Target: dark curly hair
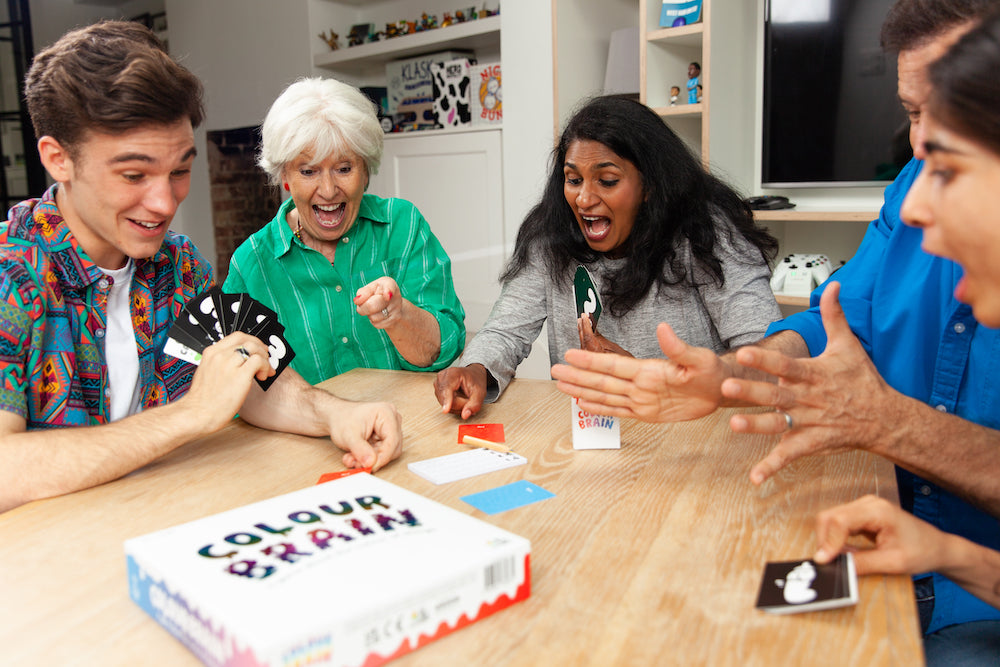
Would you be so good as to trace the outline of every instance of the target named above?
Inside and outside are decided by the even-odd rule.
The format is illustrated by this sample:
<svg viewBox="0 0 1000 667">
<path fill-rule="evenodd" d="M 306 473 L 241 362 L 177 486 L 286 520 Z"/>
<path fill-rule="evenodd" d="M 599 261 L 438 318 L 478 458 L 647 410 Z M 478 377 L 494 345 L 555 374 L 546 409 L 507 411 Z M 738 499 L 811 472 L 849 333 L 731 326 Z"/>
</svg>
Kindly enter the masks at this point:
<svg viewBox="0 0 1000 667">
<path fill-rule="evenodd" d="M 514 253 L 500 280 L 512 278 L 526 267 L 532 254 L 537 252 L 553 275 L 564 275 L 573 264 L 593 262 L 602 254 L 589 247 L 564 196 L 564 166 L 567 150 L 575 140 L 597 141 L 631 163 L 640 171 L 645 197 L 624 250 L 629 260 L 605 278 L 604 307 L 619 317 L 640 302 L 652 287 L 695 282 L 676 253 L 682 241 L 688 241 L 695 259 L 721 287 L 725 277 L 715 250 L 720 234 L 731 235 L 733 231 L 713 222 L 717 219 L 731 220 L 734 230 L 759 250 L 759 256 L 746 258 L 747 263 L 772 260 L 777 252 L 777 240 L 754 222 L 751 210 L 735 191 L 707 171 L 677 135 L 647 106 L 625 98 L 606 96 L 590 99 L 571 117 L 552 155 L 549 174 L 541 200 L 528 214 L 518 232 Z"/>
</svg>

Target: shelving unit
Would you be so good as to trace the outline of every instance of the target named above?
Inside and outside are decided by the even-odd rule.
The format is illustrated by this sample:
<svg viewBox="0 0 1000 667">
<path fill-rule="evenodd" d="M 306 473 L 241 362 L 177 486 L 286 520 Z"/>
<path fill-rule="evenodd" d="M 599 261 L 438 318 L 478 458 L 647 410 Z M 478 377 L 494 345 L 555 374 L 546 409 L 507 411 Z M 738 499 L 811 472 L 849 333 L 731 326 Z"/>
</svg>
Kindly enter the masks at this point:
<svg viewBox="0 0 1000 667">
<path fill-rule="evenodd" d="M 314 66 L 341 72 L 359 74 L 376 66 L 383 66 L 388 61 L 429 52 L 456 49 L 498 51 L 500 42 L 501 17 L 497 15 L 445 27 L 354 46 L 347 47 L 314 56 Z"/>
<path fill-rule="evenodd" d="M 659 28 L 661 0 L 640 0 L 640 100 L 659 114 L 670 127 L 701 157 L 704 164 L 709 164 L 709 117 L 711 69 L 710 37 L 711 29 L 711 0 L 703 0 L 700 22 L 684 26 Z M 690 62 L 698 62 L 701 67 L 702 103 L 687 104 L 687 67 Z M 670 87 L 675 85 L 682 89 L 678 105 L 670 106 Z"/>
</svg>

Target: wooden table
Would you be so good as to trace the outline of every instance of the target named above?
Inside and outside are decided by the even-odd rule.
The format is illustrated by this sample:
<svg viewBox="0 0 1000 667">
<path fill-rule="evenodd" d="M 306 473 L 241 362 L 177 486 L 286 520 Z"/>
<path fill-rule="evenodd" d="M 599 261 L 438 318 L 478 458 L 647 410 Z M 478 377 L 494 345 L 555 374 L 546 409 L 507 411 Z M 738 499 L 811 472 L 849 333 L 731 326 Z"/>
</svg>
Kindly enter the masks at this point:
<svg viewBox="0 0 1000 667">
<path fill-rule="evenodd" d="M 569 400 L 548 381 L 515 380 L 499 403 L 485 408 L 472 422 L 503 422 L 508 443 L 530 460 L 523 466 L 437 487 L 407 471 L 406 463 L 457 451 L 457 418 L 441 414 L 432 393 L 433 374 L 356 370 L 323 384 L 337 395 L 358 400 L 393 400 L 404 417 L 405 446 L 402 458 L 377 474 L 383 478 L 526 537 L 532 542 L 532 594 L 527 600 L 400 659 L 398 665 L 638 665 L 921 664 L 923 659 L 912 588 L 908 577 L 862 577 L 857 607 L 777 617 L 753 609 L 764 562 L 808 557 L 814 549 L 813 520 L 819 510 L 866 493 L 897 498 L 891 464 L 863 453 L 802 459 L 759 488 L 748 482 L 749 468 L 773 446 L 774 438 L 733 434 L 728 427 L 729 410 L 689 423 L 662 426 L 624 420 L 621 450 L 573 451 Z M 340 454 L 328 441 L 268 432 L 236 420 L 217 434 L 187 445 L 123 479 L 72 495 L 32 503 L 0 516 L 0 665 L 195 665 L 195 658 L 128 598 L 123 540 L 314 484 L 322 473 L 341 469 Z M 489 517 L 459 500 L 460 496 L 524 478 L 554 492 L 555 498 Z"/>
</svg>

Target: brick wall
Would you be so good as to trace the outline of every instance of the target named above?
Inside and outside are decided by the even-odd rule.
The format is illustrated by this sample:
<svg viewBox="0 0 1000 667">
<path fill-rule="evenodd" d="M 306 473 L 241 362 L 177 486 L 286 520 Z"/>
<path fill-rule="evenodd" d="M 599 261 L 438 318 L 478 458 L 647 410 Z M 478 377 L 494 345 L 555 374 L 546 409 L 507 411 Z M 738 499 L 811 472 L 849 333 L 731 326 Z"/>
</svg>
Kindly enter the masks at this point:
<svg viewBox="0 0 1000 667">
<path fill-rule="evenodd" d="M 267 177 L 255 164 L 259 141 L 259 129 L 254 127 L 207 132 L 209 174 L 211 187 L 212 215 L 217 256 L 214 264 L 216 271 L 217 281 L 220 286 L 226 278 L 232 253 L 244 240 L 271 220 L 281 202 L 280 190 L 267 184 Z"/>
</svg>

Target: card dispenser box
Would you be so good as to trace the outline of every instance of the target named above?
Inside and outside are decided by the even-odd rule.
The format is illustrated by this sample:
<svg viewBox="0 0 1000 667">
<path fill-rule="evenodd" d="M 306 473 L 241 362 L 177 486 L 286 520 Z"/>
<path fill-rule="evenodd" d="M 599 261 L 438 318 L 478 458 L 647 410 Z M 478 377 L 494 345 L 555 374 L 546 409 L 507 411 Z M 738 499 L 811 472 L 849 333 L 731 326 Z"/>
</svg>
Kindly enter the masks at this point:
<svg viewBox="0 0 1000 667">
<path fill-rule="evenodd" d="M 530 541 L 365 473 L 360 473 L 125 541 L 130 597 L 207 665 L 377 665 L 404 654 L 530 596 Z"/>
<path fill-rule="evenodd" d="M 697 22 L 701 19 L 702 0 L 663 0 L 661 10 L 660 21 L 659 23 L 660 27 L 675 27 L 692 24 Z"/>
<path fill-rule="evenodd" d="M 407 111 L 406 107 L 434 102 L 431 64 L 463 58 L 474 60 L 474 53 L 466 51 L 445 51 L 403 60 L 393 61 L 386 63 L 387 112 L 390 116 Z"/>
<path fill-rule="evenodd" d="M 475 65 L 470 69 L 471 87 L 471 104 L 472 126 L 502 125 L 503 115 L 503 100 L 501 66 L 499 62 Z"/>
</svg>

